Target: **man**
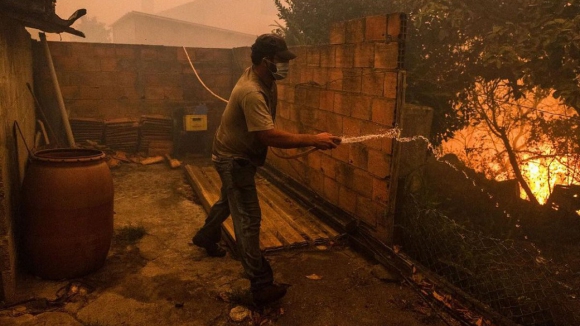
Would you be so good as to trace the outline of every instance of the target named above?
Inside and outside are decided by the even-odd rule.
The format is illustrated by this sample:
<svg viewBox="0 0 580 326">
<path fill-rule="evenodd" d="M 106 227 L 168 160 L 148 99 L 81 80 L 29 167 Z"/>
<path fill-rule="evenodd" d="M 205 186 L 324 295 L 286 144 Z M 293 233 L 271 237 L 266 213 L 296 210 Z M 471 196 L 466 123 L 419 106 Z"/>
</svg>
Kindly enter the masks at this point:
<svg viewBox="0 0 580 326">
<path fill-rule="evenodd" d="M 219 244 L 222 224 L 231 213 L 237 245 L 243 267 L 251 283 L 250 289 L 254 304 L 261 305 L 278 300 L 286 294 L 286 287 L 274 283 L 272 270 L 268 262 L 262 255 L 259 244 L 261 213 L 254 179 L 257 167 L 264 164 L 269 146 L 280 148 L 294 148 L 311 146 L 324 150 L 336 148 L 341 139 L 328 133 L 312 134 L 294 134 L 275 128 L 274 123 L 277 99 L 276 80 L 285 78 L 288 71 L 288 63 L 297 56 L 289 51 L 283 38 L 274 34 L 265 34 L 258 37 L 251 48 L 252 67 L 247 68 L 234 87 L 214 138 L 212 154 L 212 160 L 220 177 L 222 184 L 220 199 L 213 205 L 203 226 L 192 239 L 195 245 L 204 248 L 209 256 L 224 257 L 226 252 Z"/>
</svg>

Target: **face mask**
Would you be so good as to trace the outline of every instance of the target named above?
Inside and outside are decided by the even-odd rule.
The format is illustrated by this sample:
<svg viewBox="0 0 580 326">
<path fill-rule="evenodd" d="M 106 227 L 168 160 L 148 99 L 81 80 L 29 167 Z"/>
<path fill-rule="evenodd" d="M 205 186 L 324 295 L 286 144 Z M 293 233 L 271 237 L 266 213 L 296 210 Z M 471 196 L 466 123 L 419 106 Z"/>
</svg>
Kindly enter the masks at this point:
<svg viewBox="0 0 580 326">
<path fill-rule="evenodd" d="M 281 80 L 287 77 L 289 69 L 289 64 L 288 62 L 282 63 L 274 63 L 268 60 L 265 59 L 268 65 L 268 69 L 271 73 L 272 75 L 275 80 Z M 270 67 L 274 66 L 274 68 L 273 69 Z"/>
</svg>

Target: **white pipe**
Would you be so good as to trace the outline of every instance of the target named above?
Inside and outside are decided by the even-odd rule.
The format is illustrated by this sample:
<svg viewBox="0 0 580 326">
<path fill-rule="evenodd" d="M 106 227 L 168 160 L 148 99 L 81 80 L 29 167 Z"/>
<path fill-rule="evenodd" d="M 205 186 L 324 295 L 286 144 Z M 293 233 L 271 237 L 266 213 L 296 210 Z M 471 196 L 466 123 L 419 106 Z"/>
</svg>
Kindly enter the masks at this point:
<svg viewBox="0 0 580 326">
<path fill-rule="evenodd" d="M 39 36 L 45 50 L 46 57 L 49 67 L 53 83 L 54 88 L 60 111 L 62 120 L 66 134 L 69 145 L 72 148 L 76 147 L 76 146 L 72 131 L 69 121 L 67 113 L 62 95 L 54 66 L 51 55 L 46 38 L 45 33 L 39 33 Z"/>
</svg>

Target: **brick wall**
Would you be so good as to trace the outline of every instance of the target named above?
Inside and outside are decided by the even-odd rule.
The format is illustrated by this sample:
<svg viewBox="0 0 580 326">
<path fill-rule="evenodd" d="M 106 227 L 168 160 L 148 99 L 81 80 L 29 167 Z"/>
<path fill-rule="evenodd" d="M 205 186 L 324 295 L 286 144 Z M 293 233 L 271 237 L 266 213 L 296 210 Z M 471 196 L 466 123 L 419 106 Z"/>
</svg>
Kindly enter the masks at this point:
<svg viewBox="0 0 580 326">
<path fill-rule="evenodd" d="M 208 131 L 183 134 L 183 140 L 191 145 L 190 151 L 207 151 L 225 104 L 210 94 L 196 78 L 182 47 L 87 43 L 49 42 L 50 49 L 66 108 L 70 118 L 88 118 L 109 119 L 124 118 L 139 119 L 142 115 L 155 114 L 175 117 L 178 123 L 183 111 L 204 103 L 209 108 L 208 117 Z M 227 99 L 232 87 L 232 49 L 213 49 L 187 48 L 188 54 L 204 83 L 215 93 Z M 44 53 L 40 44 L 35 44 L 35 79 L 37 83 L 37 91 L 55 129 L 62 130 L 62 124 L 58 117 L 58 108 Z"/>
<path fill-rule="evenodd" d="M 404 75 L 402 62 L 404 49 L 405 17 L 399 13 L 386 16 L 373 16 L 334 24 L 330 33 L 330 44 L 318 46 L 302 46 L 291 49 L 299 56 L 291 62 L 289 78 L 279 83 L 279 104 L 276 125 L 284 130 L 301 133 L 317 133 L 327 131 L 344 137 L 377 134 L 393 127 L 399 120 L 403 96 Z M 332 151 L 317 151 L 296 160 L 287 160 L 279 157 L 270 151 L 268 161 L 271 166 L 307 186 L 332 204 L 349 213 L 371 228 L 378 239 L 387 243 L 392 239 L 394 193 L 398 155 L 392 139 L 383 138 L 359 143 L 345 144 Z M 305 149 L 279 151 L 274 150 L 278 155 L 297 155 Z"/>
<path fill-rule="evenodd" d="M 0 20 L 0 72 L 0 301 L 10 302 L 16 299 L 16 275 L 17 267 L 16 240 L 18 236 L 18 208 L 20 185 L 24 175 L 24 171 L 28 155 L 23 139 L 14 129 L 14 122 L 17 121 L 28 144 L 33 145 L 36 120 L 33 99 L 27 88 L 26 83 L 33 84 L 32 71 L 32 58 L 30 36 L 23 26 L 3 16 Z"/>
<path fill-rule="evenodd" d="M 316 46 L 300 46 L 292 49 L 299 57 L 291 62 L 289 78 L 278 83 L 279 97 L 277 127 L 291 132 L 314 133 L 326 131 L 345 137 L 382 133 L 396 124 L 400 126 L 404 79 L 403 61 L 404 53 L 405 17 L 401 14 L 374 16 L 333 24 L 329 44 Z M 95 117 L 99 118 L 138 117 L 142 114 L 161 114 L 170 115 L 183 108 L 206 102 L 210 108 L 208 132 L 197 135 L 208 148 L 225 104 L 212 96 L 196 79 L 181 48 L 157 46 L 52 42 L 50 45 L 66 105 L 71 117 Z M 268 161 L 271 166 L 310 188 L 330 203 L 349 213 L 368 226 L 379 240 L 388 242 L 392 239 L 394 203 L 398 155 L 392 139 L 378 139 L 359 143 L 341 145 L 333 151 L 317 151 L 296 160 L 286 160 L 270 153 Z M 244 68 L 250 65 L 250 48 L 224 49 L 205 49 L 189 48 L 189 53 L 205 84 L 216 93 L 227 99 L 233 85 Z M 40 59 L 38 65 L 39 92 L 45 102 L 51 104 L 51 89 L 48 85 L 49 76 Z M 306 149 L 275 151 L 283 155 L 294 155 Z"/>
</svg>

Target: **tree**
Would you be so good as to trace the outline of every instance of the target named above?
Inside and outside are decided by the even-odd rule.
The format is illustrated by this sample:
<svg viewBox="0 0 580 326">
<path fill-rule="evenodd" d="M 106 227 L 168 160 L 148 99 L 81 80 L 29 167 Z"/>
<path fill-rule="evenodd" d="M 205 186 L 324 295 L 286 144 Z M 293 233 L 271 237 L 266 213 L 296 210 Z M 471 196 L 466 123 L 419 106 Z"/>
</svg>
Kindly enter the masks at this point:
<svg viewBox="0 0 580 326">
<path fill-rule="evenodd" d="M 443 144 L 444 152 L 456 154 L 471 168 L 483 173 L 489 178 L 499 180 L 516 179 L 530 201 L 536 205 L 545 200 L 551 192 L 555 183 L 565 184 L 580 183 L 580 155 L 577 148 L 579 144 L 572 141 L 569 135 L 556 132 L 543 132 L 549 126 L 558 126 L 569 121 L 574 110 L 557 102 L 549 91 L 538 88 L 517 98 L 511 90 L 508 81 L 497 80 L 487 82 L 480 78 L 477 88 L 473 89 L 467 99 L 470 112 L 469 127 L 457 132 L 453 139 Z"/>
<path fill-rule="evenodd" d="M 111 39 L 110 35 L 111 33 L 110 29 L 108 29 L 104 23 L 97 21 L 96 17 L 91 17 L 89 18 L 85 16 L 80 19 L 78 24 L 77 29 L 83 32 L 86 37 L 77 39 L 80 41 L 98 43 L 110 43 Z"/>
</svg>

